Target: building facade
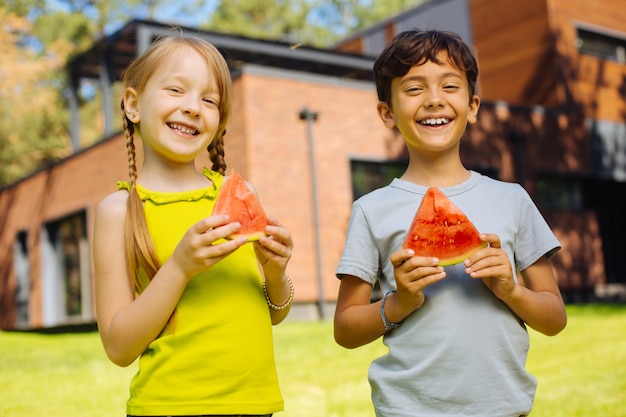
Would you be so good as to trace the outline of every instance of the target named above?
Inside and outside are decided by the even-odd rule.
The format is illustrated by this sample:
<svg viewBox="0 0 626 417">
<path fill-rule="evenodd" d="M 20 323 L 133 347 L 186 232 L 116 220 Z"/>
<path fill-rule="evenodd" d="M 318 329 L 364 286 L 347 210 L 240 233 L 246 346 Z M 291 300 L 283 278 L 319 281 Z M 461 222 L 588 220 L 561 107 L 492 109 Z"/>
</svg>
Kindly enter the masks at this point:
<svg viewBox="0 0 626 417">
<path fill-rule="evenodd" d="M 370 73 L 375 56 L 395 33 L 412 27 L 452 30 L 461 34 L 474 50 L 481 70 L 478 91 L 482 99 L 478 123 L 468 128 L 462 147 L 463 162 L 470 168 L 502 180 L 519 182 L 527 189 L 565 247 L 553 261 L 566 301 L 620 297 L 626 282 L 626 226 L 622 215 L 626 210 L 626 33 L 619 31 L 626 18 L 626 9 L 618 0 L 603 0 L 591 3 L 581 0 L 529 0 L 523 3 L 507 0 L 440 0 L 424 4 L 357 33 L 327 51 L 189 29 L 216 45 L 231 63 L 234 91 L 233 119 L 226 137 L 226 163 L 255 185 L 266 211 L 283 222 L 293 233 L 296 248 L 288 271 L 296 285 L 296 304 L 291 315 L 301 318 L 330 318 L 339 286 L 334 271 L 341 253 L 353 198 L 384 184 L 401 171 L 407 157 L 402 137 L 384 127 L 376 114 L 376 96 Z M 36 329 L 94 322 L 92 263 L 90 253 L 94 208 L 102 197 L 115 190 L 116 181 L 127 177 L 125 142 L 115 123 L 118 96 L 115 87 L 124 66 L 167 28 L 164 23 L 133 21 L 67 65 L 76 87 L 82 78 L 97 79 L 105 92 L 105 130 L 101 142 L 80 150 L 80 125 L 72 124 L 76 154 L 0 190 L 0 327 L 4 329 Z M 208 158 L 198 158 L 198 167 L 208 165 Z M 70 108 L 76 122 L 78 110 L 75 104 Z"/>
</svg>

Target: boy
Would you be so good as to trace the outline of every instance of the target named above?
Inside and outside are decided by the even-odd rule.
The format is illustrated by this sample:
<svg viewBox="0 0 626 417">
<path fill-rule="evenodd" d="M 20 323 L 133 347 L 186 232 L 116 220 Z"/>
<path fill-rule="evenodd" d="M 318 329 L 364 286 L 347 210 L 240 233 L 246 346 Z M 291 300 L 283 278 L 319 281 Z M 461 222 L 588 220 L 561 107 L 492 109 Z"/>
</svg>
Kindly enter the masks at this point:
<svg viewBox="0 0 626 417">
<path fill-rule="evenodd" d="M 410 160 L 406 172 L 388 186 L 372 192 L 354 203 L 344 251 L 336 272 L 341 281 L 335 317 L 335 339 L 342 347 L 355 348 L 383 336 L 390 353 L 373 361 L 368 374 L 377 417 L 448 416 L 524 416 L 531 412 L 537 380 L 524 369 L 529 343 L 526 324 L 545 335 L 556 335 L 566 326 L 566 312 L 549 259 L 561 246 L 527 193 L 518 185 L 497 181 L 466 169 L 460 159 L 460 140 L 468 123 L 476 123 L 480 100 L 474 91 L 478 72 L 475 57 L 457 34 L 437 31 L 407 31 L 397 35 L 380 55 L 374 65 L 374 75 L 379 99 L 378 112 L 386 127 L 399 129 L 407 145 Z M 463 211 L 482 234 L 480 238 L 489 244 L 460 264 L 445 268 L 438 266 L 438 259 L 416 256 L 408 249 L 400 248 L 418 206 L 428 187 L 437 187 Z M 382 301 L 370 303 L 372 288 L 378 279 L 384 296 Z"/>
</svg>

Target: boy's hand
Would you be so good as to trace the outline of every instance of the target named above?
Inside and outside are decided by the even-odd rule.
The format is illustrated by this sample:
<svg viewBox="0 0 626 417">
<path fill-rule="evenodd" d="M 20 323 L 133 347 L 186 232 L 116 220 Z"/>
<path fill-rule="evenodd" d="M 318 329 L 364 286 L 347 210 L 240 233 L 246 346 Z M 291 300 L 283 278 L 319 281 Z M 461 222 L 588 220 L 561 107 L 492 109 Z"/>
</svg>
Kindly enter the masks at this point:
<svg viewBox="0 0 626 417">
<path fill-rule="evenodd" d="M 439 259 L 428 257 L 420 257 L 414 256 L 414 251 L 410 249 L 401 249 L 391 254 L 390 260 L 394 268 L 394 273 L 397 289 L 393 302 L 389 302 L 388 312 L 389 320 L 393 321 L 394 316 L 402 316 L 398 322 L 415 310 L 421 307 L 424 302 L 424 295 L 423 290 L 428 286 L 445 278 L 446 274 L 443 267 L 437 265 Z"/>
<path fill-rule="evenodd" d="M 464 262 L 466 273 L 473 278 L 481 279 L 486 286 L 493 292 L 496 297 L 503 300 L 510 296 L 516 287 L 516 283 L 514 279 L 510 262 L 506 251 L 501 248 L 501 244 L 499 236 L 492 234 L 481 234 L 481 239 L 489 244 L 489 246 L 480 250 L 474 254 Z"/>
</svg>

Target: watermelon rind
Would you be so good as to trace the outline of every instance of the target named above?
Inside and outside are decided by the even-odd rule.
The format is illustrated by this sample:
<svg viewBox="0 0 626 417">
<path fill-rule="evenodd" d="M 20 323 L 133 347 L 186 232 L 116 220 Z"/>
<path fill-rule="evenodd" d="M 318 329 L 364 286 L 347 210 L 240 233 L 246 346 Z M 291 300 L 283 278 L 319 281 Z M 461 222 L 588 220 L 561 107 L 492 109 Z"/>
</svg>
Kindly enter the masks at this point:
<svg viewBox="0 0 626 417">
<path fill-rule="evenodd" d="M 267 234 L 263 232 L 254 232 L 256 233 L 246 234 L 234 234 L 227 236 L 226 240 L 234 240 L 240 237 L 244 236 L 246 237 L 248 242 L 252 242 L 260 240 L 261 237 L 266 236 L 267 236 Z"/>
<path fill-rule="evenodd" d="M 489 244 L 485 243 L 481 245 L 469 251 L 468 251 L 461 255 L 455 257 L 444 259 L 439 260 L 438 266 L 450 266 L 458 264 L 463 262 L 479 250 L 488 246 Z"/>
</svg>

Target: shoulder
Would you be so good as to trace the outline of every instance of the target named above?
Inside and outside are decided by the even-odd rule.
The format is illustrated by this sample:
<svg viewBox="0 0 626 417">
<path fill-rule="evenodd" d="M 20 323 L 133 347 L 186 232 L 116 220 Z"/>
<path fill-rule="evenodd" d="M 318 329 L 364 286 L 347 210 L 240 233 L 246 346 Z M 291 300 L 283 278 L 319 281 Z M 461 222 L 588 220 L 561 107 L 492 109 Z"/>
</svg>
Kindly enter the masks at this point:
<svg viewBox="0 0 626 417">
<path fill-rule="evenodd" d="M 106 196 L 100 201 L 96 207 L 96 219 L 109 220 L 117 220 L 125 218 L 127 210 L 127 205 L 129 193 L 124 190 L 112 193 Z"/>
<path fill-rule="evenodd" d="M 500 180 L 494 179 L 485 175 L 481 175 L 479 182 L 479 187 L 485 192 L 496 194 L 502 198 L 512 198 L 519 199 L 528 197 L 528 193 L 519 183 L 507 182 Z"/>
<path fill-rule="evenodd" d="M 376 206 L 382 203 L 388 202 L 392 199 L 394 194 L 398 194 L 398 189 L 390 184 L 381 188 L 375 189 L 364 195 L 355 200 L 354 205 L 363 207 Z"/>
</svg>

